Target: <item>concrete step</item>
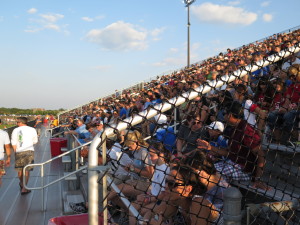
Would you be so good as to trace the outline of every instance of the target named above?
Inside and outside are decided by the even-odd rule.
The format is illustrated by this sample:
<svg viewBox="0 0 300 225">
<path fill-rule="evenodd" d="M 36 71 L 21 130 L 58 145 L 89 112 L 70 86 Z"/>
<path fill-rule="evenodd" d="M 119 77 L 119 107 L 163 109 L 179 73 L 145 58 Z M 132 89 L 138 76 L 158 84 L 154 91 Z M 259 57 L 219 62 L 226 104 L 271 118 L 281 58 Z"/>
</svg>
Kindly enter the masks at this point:
<svg viewBox="0 0 300 225">
<path fill-rule="evenodd" d="M 68 155 L 66 155 L 62 157 L 62 163 L 71 163 L 71 157 Z"/>
<path fill-rule="evenodd" d="M 78 191 L 65 191 L 64 194 L 64 202 L 63 207 L 64 205 L 64 212 L 63 210 L 64 215 L 68 215 L 75 214 L 71 208 L 70 208 L 69 204 L 72 203 L 77 203 L 84 202 L 84 199 L 80 190 L 76 190 Z"/>
<path fill-rule="evenodd" d="M 74 174 L 65 178 L 66 181 L 76 181 L 77 179 L 77 178 L 76 174 Z M 68 172 L 64 172 L 64 176 L 69 175 L 67 174 L 71 174 Z"/>
<path fill-rule="evenodd" d="M 69 151 L 67 147 L 62 147 L 61 150 L 63 152 Z"/>
</svg>

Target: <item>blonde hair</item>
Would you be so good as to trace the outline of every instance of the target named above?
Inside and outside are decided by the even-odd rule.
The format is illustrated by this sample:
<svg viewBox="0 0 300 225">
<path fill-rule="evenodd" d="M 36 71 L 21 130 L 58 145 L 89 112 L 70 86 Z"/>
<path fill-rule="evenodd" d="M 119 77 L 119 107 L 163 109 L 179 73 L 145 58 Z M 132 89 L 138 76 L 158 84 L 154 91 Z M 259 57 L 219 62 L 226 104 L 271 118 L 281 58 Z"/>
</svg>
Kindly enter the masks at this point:
<svg viewBox="0 0 300 225">
<path fill-rule="evenodd" d="M 137 143 L 137 145 L 142 146 L 148 147 L 149 146 L 147 142 L 145 141 L 143 137 L 139 131 L 135 130 L 135 131 L 130 132 L 126 135 L 126 139 L 124 143 L 124 145 L 128 147 L 129 144 L 133 142 Z"/>
<path fill-rule="evenodd" d="M 288 70 L 288 74 L 291 75 L 293 75 L 297 77 L 300 76 L 300 64 L 294 64 L 290 66 Z"/>
</svg>

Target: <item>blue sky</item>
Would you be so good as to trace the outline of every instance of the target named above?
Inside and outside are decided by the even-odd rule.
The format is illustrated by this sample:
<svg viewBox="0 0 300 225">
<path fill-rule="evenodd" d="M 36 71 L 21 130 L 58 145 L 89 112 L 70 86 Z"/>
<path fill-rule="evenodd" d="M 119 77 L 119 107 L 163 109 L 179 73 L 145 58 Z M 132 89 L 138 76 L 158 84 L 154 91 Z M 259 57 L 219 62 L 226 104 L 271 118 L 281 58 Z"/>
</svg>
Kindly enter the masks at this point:
<svg viewBox="0 0 300 225">
<path fill-rule="evenodd" d="M 7 107 L 30 108 L 40 107 L 48 109 L 71 108 L 112 93 L 114 90 L 124 88 L 143 80 L 159 75 L 166 71 L 178 69 L 186 65 L 187 27 L 187 12 L 182 0 L 116 0 L 112 1 L 96 0 L 83 1 L 75 0 L 70 1 L 62 0 L 0 0 L 0 27 L 1 31 L 0 46 L 0 75 L 1 81 L 0 96 L 0 107 Z M 191 7 L 191 63 L 207 58 L 227 49 L 237 47 L 299 25 L 300 0 L 239 0 L 235 1 L 219 0 L 196 0 Z"/>
</svg>

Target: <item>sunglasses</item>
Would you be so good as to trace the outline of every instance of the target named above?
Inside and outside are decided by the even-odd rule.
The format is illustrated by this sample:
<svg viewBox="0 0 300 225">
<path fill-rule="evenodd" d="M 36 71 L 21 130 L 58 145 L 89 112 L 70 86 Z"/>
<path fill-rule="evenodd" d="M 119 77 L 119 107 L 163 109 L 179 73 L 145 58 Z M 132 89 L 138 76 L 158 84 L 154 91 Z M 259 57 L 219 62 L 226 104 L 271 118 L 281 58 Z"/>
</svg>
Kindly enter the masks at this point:
<svg viewBox="0 0 300 225">
<path fill-rule="evenodd" d="M 197 124 L 201 124 L 203 122 L 199 121 L 195 121 L 191 124 L 196 125 Z"/>
<path fill-rule="evenodd" d="M 184 183 L 180 183 L 176 182 L 173 180 L 169 180 L 165 179 L 167 180 L 165 181 L 169 188 L 170 189 L 175 188 L 181 186 L 185 186 L 185 184 Z"/>
</svg>

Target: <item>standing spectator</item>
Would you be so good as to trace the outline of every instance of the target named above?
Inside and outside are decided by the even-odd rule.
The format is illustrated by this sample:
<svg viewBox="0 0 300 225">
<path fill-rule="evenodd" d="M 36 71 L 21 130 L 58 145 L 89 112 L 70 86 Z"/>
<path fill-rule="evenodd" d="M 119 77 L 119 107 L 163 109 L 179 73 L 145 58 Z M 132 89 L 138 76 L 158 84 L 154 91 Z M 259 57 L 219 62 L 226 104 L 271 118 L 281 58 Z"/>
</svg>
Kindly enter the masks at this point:
<svg viewBox="0 0 300 225">
<path fill-rule="evenodd" d="M 6 174 L 5 170 L 5 166 L 10 166 L 10 159 L 11 155 L 10 146 L 10 142 L 9 137 L 7 132 L 3 130 L 0 130 L 0 187 L 2 182 L 1 177 Z M 6 160 L 5 158 L 4 149 L 6 153 Z M 0 118 L 0 120 L 0 125 L 2 122 Z"/>
<path fill-rule="evenodd" d="M 41 133 L 41 127 L 42 129 L 43 122 L 41 118 L 41 115 L 38 115 L 35 121 L 35 125 L 33 126 L 37 129 L 36 130 L 39 137 Z"/>
<path fill-rule="evenodd" d="M 24 185 L 23 180 L 23 176 L 25 176 L 25 184 L 27 185 L 29 179 L 30 171 L 34 169 L 32 168 L 28 169 L 25 173 L 24 175 L 23 173 L 23 169 L 25 166 L 34 162 L 34 145 L 38 142 L 38 138 L 36 130 L 33 128 L 26 125 L 28 121 L 26 117 L 18 117 L 17 119 L 17 123 L 18 127 L 13 130 L 11 138 L 12 147 L 13 147 L 15 154 L 15 167 L 18 172 L 18 176 L 20 181 L 19 184 L 21 192 L 21 195 L 27 194 L 31 192 L 31 191 L 25 188 Z"/>
</svg>

